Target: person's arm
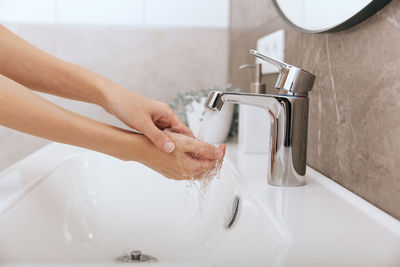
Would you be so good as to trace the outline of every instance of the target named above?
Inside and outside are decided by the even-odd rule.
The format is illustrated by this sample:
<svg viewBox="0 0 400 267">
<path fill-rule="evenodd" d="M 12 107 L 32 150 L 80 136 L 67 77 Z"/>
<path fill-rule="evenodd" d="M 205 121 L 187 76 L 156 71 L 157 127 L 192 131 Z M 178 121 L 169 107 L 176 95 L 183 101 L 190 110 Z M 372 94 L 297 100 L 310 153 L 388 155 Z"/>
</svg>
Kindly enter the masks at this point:
<svg viewBox="0 0 400 267">
<path fill-rule="evenodd" d="M 174 152 L 168 154 L 160 151 L 143 135 L 120 129 L 79 115 L 59 107 L 51 103 L 17 83 L 5 77 L 0 74 L 0 125 L 40 137 L 59 142 L 82 147 L 97 151 L 125 160 L 138 161 L 154 169 L 169 178 L 178 179 L 187 179 L 191 177 L 199 177 L 202 173 L 207 172 L 213 168 L 217 160 L 223 157 L 224 148 L 216 149 L 212 146 L 192 138 L 186 137 L 185 142 L 180 145 L 179 138 L 174 138 L 178 145 Z M 190 156 L 190 151 L 196 151 L 200 157 L 194 158 Z"/>
<path fill-rule="evenodd" d="M 19 83 L 30 89 L 72 99 L 91 103 L 103 106 L 106 104 L 106 87 L 102 85 L 104 78 L 94 73 L 79 66 L 64 61 L 48 54 L 25 41 L 0 24 L 0 74 L 1 74 Z"/>
<path fill-rule="evenodd" d="M 172 152 L 174 148 L 174 141 L 160 130 L 167 128 L 171 128 L 175 131 L 189 136 L 193 136 L 190 130 L 182 123 L 174 112 L 165 104 L 142 96 L 124 88 L 104 77 L 79 66 L 64 61 L 48 54 L 25 41 L 4 27 L 0 25 L 0 73 L 30 89 L 76 100 L 97 104 L 129 126 L 144 133 L 155 145 L 165 152 Z"/>
</svg>

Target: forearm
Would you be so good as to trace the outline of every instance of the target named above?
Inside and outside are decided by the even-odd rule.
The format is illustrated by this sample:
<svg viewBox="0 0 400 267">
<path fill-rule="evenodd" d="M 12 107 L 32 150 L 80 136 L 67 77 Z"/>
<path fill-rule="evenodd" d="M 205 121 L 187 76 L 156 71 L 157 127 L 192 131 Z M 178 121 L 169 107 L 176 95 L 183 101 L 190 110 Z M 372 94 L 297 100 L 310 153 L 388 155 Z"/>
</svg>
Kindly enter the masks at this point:
<svg viewBox="0 0 400 267">
<path fill-rule="evenodd" d="M 58 142 L 69 144 L 86 148 L 108 154 L 115 157 L 126 160 L 140 160 L 140 157 L 148 147 L 149 143 L 144 136 L 113 127 L 79 115 L 59 107 L 51 103 L 15 82 L 0 75 L 0 125 L 8 127 L 23 132 Z"/>
<path fill-rule="evenodd" d="M 17 36 L 4 27 L 0 25 L 0 74 L 10 78 L 30 89 L 72 99 L 97 104 L 106 108 L 108 95 L 114 90 L 122 90 L 119 86 L 106 78 L 79 66 L 64 61 L 48 54 L 35 47 Z"/>
</svg>

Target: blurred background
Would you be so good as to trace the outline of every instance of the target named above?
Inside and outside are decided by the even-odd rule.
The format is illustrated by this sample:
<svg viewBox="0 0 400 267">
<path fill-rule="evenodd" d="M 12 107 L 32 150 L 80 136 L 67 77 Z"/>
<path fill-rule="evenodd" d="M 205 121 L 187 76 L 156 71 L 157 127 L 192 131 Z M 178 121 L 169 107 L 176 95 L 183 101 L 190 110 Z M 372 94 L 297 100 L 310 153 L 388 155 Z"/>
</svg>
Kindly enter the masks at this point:
<svg viewBox="0 0 400 267">
<path fill-rule="evenodd" d="M 183 92 L 216 86 L 225 86 L 228 78 L 229 13 L 230 7 L 230 0 L 62 0 L 0 0 L 0 23 L 21 37 L 43 50 L 57 57 L 82 66 L 99 73 L 124 86 L 141 94 L 166 102 L 172 101 L 178 91 Z M 48 141 L 20 133 L 0 126 L 0 170 L 5 168 L 48 143 Z M 66 108 L 92 118 L 119 126 L 123 126 L 118 121 L 96 106 L 42 94 L 51 101 Z"/>
</svg>

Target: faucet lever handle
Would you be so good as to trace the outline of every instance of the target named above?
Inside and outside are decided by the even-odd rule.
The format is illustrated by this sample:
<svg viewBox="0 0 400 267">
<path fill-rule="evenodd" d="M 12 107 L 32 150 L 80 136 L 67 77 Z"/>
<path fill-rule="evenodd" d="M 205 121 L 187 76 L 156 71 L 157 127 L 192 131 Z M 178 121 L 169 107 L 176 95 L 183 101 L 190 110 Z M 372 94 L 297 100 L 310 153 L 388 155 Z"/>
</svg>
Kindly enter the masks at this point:
<svg viewBox="0 0 400 267">
<path fill-rule="evenodd" d="M 307 71 L 280 61 L 268 56 L 262 54 L 257 51 L 252 49 L 248 52 L 253 55 L 273 65 L 279 69 L 279 76 L 275 86 L 276 88 L 281 90 L 281 94 L 301 96 L 307 96 L 309 91 L 311 91 L 315 80 L 315 76 L 311 73 Z"/>
<path fill-rule="evenodd" d="M 290 65 L 280 61 L 276 59 L 266 55 L 264 55 L 255 50 L 251 49 L 250 52 L 250 54 L 254 55 L 254 56 L 259 58 L 265 61 L 266 61 L 271 64 L 278 68 L 280 70 L 284 68 L 289 68 L 290 66 Z"/>
</svg>

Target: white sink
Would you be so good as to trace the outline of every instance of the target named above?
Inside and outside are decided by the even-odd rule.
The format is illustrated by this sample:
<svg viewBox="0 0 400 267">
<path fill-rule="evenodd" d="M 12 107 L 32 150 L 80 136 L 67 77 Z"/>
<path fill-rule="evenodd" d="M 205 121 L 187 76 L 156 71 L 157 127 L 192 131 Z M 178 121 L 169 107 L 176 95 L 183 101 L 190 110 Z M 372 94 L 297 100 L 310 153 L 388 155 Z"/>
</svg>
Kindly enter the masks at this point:
<svg viewBox="0 0 400 267">
<path fill-rule="evenodd" d="M 61 144 L 51 144 L 6 170 L 0 173 L 0 263 L 9 266 L 66 266 L 87 264 L 103 266 L 131 264 L 116 262 L 117 258 L 134 250 L 139 250 L 158 259 L 153 265 L 248 266 L 400 266 L 400 222 L 359 198 L 310 168 L 307 169 L 306 186 L 295 188 L 280 188 L 267 185 L 264 175 L 264 158 L 259 156 L 247 156 L 236 154 L 234 145 L 230 145 L 228 152 L 230 160 L 225 160 L 220 179 L 214 180 L 204 198 L 198 198 L 196 188 L 188 189 L 187 182 L 167 180 L 155 172 L 137 163 L 125 162 L 97 153 Z M 240 197 L 239 211 L 232 226 L 227 229 L 223 225 L 229 204 L 236 195 Z"/>
</svg>

